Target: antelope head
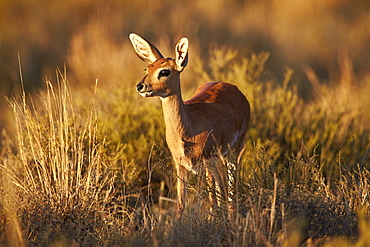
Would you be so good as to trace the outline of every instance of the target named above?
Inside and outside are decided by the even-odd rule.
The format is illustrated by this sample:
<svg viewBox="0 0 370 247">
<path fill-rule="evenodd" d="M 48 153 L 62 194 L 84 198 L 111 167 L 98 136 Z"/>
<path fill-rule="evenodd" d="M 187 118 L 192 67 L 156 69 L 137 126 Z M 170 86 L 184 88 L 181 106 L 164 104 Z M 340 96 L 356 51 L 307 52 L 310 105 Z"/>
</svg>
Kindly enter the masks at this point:
<svg viewBox="0 0 370 247">
<path fill-rule="evenodd" d="M 180 90 L 180 83 L 179 76 L 186 66 L 188 62 L 188 39 L 184 37 L 178 41 L 175 47 L 176 59 L 168 58 L 164 58 L 157 48 L 143 38 L 135 34 L 131 33 L 129 36 L 131 42 L 138 57 L 148 64 L 144 78 L 136 85 L 136 89 L 139 94 L 144 97 L 152 97 L 157 96 L 164 98 L 175 94 L 179 94 Z"/>
</svg>

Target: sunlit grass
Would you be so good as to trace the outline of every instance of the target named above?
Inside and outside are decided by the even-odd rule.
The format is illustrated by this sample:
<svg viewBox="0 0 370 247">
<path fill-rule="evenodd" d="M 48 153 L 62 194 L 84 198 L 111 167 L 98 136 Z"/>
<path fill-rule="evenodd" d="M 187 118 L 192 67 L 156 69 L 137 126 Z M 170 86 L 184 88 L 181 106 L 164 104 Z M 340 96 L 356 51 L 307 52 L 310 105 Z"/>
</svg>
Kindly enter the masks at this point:
<svg viewBox="0 0 370 247">
<path fill-rule="evenodd" d="M 268 1 L 190 1 L 186 2 L 165 0 L 157 1 L 34 1 L 0 1 L 0 90 L 8 98 L 0 108 L 2 125 L 0 163 L 0 246 L 269 246 L 367 246 L 369 230 L 370 138 L 369 92 L 370 84 L 368 66 L 370 32 L 369 5 L 366 1 L 314 0 L 297 2 L 276 0 Z M 175 218 L 175 179 L 171 155 L 166 146 L 162 109 L 158 99 L 143 99 L 135 91 L 135 85 L 144 75 L 144 65 L 135 57 L 126 35 L 134 31 L 144 36 L 161 48 L 165 56 L 173 56 L 173 41 L 185 35 L 190 39 L 190 59 L 188 68 L 181 74 L 184 99 L 189 98 L 197 86 L 208 81 L 225 81 L 236 84 L 251 102 L 251 122 L 246 141 L 246 149 L 239 169 L 217 169 L 222 177 L 228 172 L 234 175 L 232 202 L 224 199 L 221 210 L 211 214 L 207 183 L 202 176 L 191 176 L 186 207 L 181 218 Z M 25 88 L 17 97 L 9 97 L 21 87 L 17 59 L 19 51 Z M 54 73 L 54 68 L 65 63 L 66 71 Z M 226 164 L 221 157 L 219 166 Z M 224 208 L 233 208 L 232 214 Z"/>
<path fill-rule="evenodd" d="M 27 238 L 27 245 L 36 244 L 54 244 L 60 241 L 72 241 L 70 234 L 77 239 L 82 239 L 85 244 L 98 242 L 97 233 L 103 234 L 104 225 L 110 223 L 107 214 L 107 207 L 111 202 L 114 192 L 113 182 L 115 177 L 105 161 L 103 150 L 104 140 L 97 141 L 96 111 L 92 107 L 84 119 L 79 114 L 75 112 L 73 100 L 65 74 L 57 73 L 57 83 L 53 85 L 50 81 L 46 81 L 46 91 L 41 95 L 39 107 L 33 106 L 32 99 L 28 100 L 24 91 L 20 100 L 9 99 L 9 104 L 13 111 L 17 128 L 15 138 L 17 143 L 13 150 L 4 150 L 4 157 L 1 168 L 3 172 L 5 181 L 10 180 L 15 186 L 4 195 L 7 207 L 12 203 L 15 211 L 18 216 L 23 228 L 23 237 Z M 96 230 L 99 224 L 101 229 Z"/>
<path fill-rule="evenodd" d="M 235 201 L 225 200 L 219 212 L 211 214 L 207 195 L 209 191 L 203 177 L 193 176 L 189 185 L 188 206 L 181 218 L 175 218 L 175 197 L 173 169 L 171 165 L 171 157 L 164 142 L 164 123 L 159 100 L 142 99 L 132 92 L 134 87 L 99 88 L 100 80 L 91 94 L 70 88 L 66 74 L 58 72 L 56 82 L 46 80 L 45 89 L 36 97 L 27 96 L 23 90 L 20 97 L 7 100 L 13 112 L 16 129 L 4 133 L 2 138 L 1 179 L 3 188 L 0 192 L 1 217 L 7 221 L 0 229 L 2 244 L 33 245 L 45 245 L 118 246 L 123 245 L 140 246 L 144 245 L 173 246 L 233 245 L 290 246 L 344 243 L 364 243 L 369 213 L 369 125 L 361 105 L 349 104 L 322 88 L 322 96 L 315 101 L 307 102 L 301 99 L 295 86 L 289 84 L 294 71 L 287 69 L 280 85 L 276 85 L 266 71 L 267 53 L 254 54 L 239 61 L 233 50 L 215 49 L 210 56 L 210 69 L 195 53 L 193 66 L 186 72 L 205 81 L 218 78 L 235 83 L 249 98 L 252 108 L 252 117 L 246 143 L 247 148 L 239 169 L 229 168 L 236 178 L 233 194 Z M 233 213 L 227 212 L 224 208 L 234 208 Z M 227 169 L 216 169 L 221 172 L 228 173 Z M 221 158 L 219 165 L 226 164 Z"/>
</svg>

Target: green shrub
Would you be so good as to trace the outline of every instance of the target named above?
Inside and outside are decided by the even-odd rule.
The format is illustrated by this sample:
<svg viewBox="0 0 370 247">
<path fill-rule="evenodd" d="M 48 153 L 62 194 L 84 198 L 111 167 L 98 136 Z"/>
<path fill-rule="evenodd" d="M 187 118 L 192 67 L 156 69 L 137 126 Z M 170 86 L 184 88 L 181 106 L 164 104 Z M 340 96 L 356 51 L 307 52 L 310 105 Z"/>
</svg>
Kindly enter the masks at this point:
<svg viewBox="0 0 370 247">
<path fill-rule="evenodd" d="M 128 185 L 144 186 L 147 181 L 147 176 L 148 162 L 161 162 L 165 166 L 165 159 L 171 160 L 170 154 L 165 147 L 165 129 L 160 101 L 157 99 L 144 99 L 135 93 L 133 86 L 132 93 L 124 89 L 113 90 L 107 89 L 98 90 L 95 103 L 98 116 L 99 136 L 107 142 L 104 152 L 114 161 L 112 169 L 118 170 L 120 175 L 122 175 L 122 182 Z M 155 157 L 151 161 L 150 157 Z"/>
</svg>

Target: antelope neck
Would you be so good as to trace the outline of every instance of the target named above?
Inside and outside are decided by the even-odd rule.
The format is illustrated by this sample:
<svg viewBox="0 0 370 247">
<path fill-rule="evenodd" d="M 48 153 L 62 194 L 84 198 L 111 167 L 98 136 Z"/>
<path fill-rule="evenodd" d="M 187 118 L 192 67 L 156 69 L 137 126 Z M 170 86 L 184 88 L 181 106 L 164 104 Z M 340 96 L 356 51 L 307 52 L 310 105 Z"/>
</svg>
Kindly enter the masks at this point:
<svg viewBox="0 0 370 247">
<path fill-rule="evenodd" d="M 165 124 L 166 126 L 166 132 L 174 136 L 181 135 L 178 137 L 182 138 L 186 133 L 186 127 L 188 123 L 188 119 L 184 103 L 182 99 L 181 93 L 177 93 L 179 94 L 174 94 L 169 96 L 165 98 L 161 98 Z"/>
</svg>

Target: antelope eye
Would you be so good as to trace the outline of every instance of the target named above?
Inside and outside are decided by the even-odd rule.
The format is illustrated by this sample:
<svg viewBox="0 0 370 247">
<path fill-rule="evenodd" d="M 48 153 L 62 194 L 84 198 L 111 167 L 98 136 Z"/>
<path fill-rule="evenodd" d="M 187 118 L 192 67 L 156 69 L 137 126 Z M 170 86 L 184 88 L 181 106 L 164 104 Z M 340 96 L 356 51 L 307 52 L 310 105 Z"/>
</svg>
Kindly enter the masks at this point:
<svg viewBox="0 0 370 247">
<path fill-rule="evenodd" d="M 170 75 L 170 70 L 166 69 L 162 70 L 159 72 L 159 77 L 165 76 L 166 77 Z"/>
</svg>

